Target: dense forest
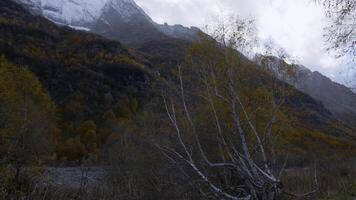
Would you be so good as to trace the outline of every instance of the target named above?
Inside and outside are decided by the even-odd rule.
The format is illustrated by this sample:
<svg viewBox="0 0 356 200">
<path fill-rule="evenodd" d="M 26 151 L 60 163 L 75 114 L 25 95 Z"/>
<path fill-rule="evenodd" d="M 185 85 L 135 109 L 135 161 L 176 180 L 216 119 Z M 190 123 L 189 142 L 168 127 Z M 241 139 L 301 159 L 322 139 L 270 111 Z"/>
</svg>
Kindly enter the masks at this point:
<svg viewBox="0 0 356 200">
<path fill-rule="evenodd" d="M 276 78 L 267 66 L 256 64 L 235 49 L 236 42 L 226 39 L 220 30 L 218 38 L 201 34 L 198 40 L 190 41 L 167 37 L 141 42 L 131 46 L 90 33 L 59 26 L 40 16 L 34 16 L 12 0 L 1 0 L 0 6 L 0 199 L 199 199 L 311 199 L 350 200 L 356 197 L 355 167 L 356 149 L 356 131 L 353 124 L 341 121 L 325 108 L 323 104 L 288 84 Z M 49 171 L 69 167 L 76 170 L 79 178 L 72 178 L 73 186 L 58 183 L 59 178 L 51 177 Z M 91 170 L 100 168 L 106 172 L 101 181 L 91 181 Z M 59 174 L 65 179 L 66 174 Z"/>
</svg>

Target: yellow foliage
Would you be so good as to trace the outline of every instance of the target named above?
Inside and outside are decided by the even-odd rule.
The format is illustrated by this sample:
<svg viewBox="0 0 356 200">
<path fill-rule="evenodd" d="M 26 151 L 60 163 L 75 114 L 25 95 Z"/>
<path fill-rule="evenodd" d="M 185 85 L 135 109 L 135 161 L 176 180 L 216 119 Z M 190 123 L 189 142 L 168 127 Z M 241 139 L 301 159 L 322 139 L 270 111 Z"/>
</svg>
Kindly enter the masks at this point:
<svg viewBox="0 0 356 200">
<path fill-rule="evenodd" d="M 68 160 L 72 161 L 81 160 L 81 159 L 85 154 L 86 156 L 86 151 L 85 147 L 81 142 L 79 137 L 75 137 L 77 138 L 72 138 L 68 139 L 65 143 L 58 146 L 57 149 L 57 153 L 59 158 L 65 158 Z"/>
<path fill-rule="evenodd" d="M 112 63 L 114 63 L 128 67 L 132 67 L 136 69 L 143 70 L 145 68 L 143 64 L 136 62 L 135 60 L 131 59 L 127 56 L 120 55 L 115 57 L 114 57 L 112 61 L 114 62 Z"/>
<path fill-rule="evenodd" d="M 91 120 L 87 120 L 89 121 L 83 121 L 80 125 L 77 131 L 80 134 L 81 138 L 85 145 L 86 143 L 87 145 L 96 143 L 96 130 L 97 128 L 95 122 Z"/>
<path fill-rule="evenodd" d="M 56 136 L 58 131 L 56 124 L 55 112 L 56 108 L 50 97 L 34 74 L 24 67 L 18 67 L 7 61 L 5 57 L 1 55 L 0 60 L 0 110 L 1 136 L 5 138 L 2 145 L 8 145 L 14 141 L 18 141 L 23 145 L 13 146 L 12 147 L 13 152 L 9 152 L 17 159 L 26 160 L 31 160 L 32 156 L 38 158 L 38 156 L 43 154 L 50 150 L 51 144 Z M 36 144 L 34 142 L 36 137 Z"/>
</svg>

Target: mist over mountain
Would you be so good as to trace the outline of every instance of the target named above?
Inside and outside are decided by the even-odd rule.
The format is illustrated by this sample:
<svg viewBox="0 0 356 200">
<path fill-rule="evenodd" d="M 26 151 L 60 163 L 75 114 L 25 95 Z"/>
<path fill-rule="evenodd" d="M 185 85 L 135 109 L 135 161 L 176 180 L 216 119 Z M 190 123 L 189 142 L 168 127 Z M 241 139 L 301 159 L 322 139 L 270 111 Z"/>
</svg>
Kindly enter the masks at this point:
<svg viewBox="0 0 356 200">
<path fill-rule="evenodd" d="M 329 78 L 325 76 L 318 72 L 313 72 L 307 68 L 301 65 L 290 65 L 281 59 L 271 56 L 256 55 L 254 59 L 257 63 L 263 66 L 272 71 L 277 78 L 293 86 L 299 90 L 311 96 L 315 99 L 323 103 L 325 107 L 342 120 L 347 121 L 354 126 L 356 125 L 356 94 L 349 88 L 345 86 L 338 83 L 334 82 Z"/>
</svg>

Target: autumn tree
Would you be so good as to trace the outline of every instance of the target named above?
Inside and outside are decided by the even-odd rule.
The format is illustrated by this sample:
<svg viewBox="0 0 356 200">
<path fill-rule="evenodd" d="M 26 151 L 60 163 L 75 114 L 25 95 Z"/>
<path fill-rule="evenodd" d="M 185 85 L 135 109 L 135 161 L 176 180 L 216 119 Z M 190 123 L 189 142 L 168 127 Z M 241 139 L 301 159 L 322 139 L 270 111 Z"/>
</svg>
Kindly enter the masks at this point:
<svg viewBox="0 0 356 200">
<path fill-rule="evenodd" d="M 3 56 L 0 59 L 0 100 L 1 104 L 0 111 L 0 127 L 2 146 L 1 154 L 16 170 L 16 180 L 19 177 L 21 168 L 25 165 L 32 164 L 45 158 L 51 150 L 57 133 L 55 113 L 55 106 L 47 92 L 43 88 L 41 84 L 34 74 L 24 67 L 18 67 L 11 63 Z"/>
<path fill-rule="evenodd" d="M 81 142 L 81 140 L 79 136 L 76 137 L 67 139 L 66 141 L 58 145 L 56 151 L 58 155 L 58 159 L 65 161 L 75 161 L 79 163 L 81 162 L 81 160 L 87 153 L 85 145 Z"/>
<path fill-rule="evenodd" d="M 80 91 L 76 91 L 68 97 L 68 100 L 62 105 L 60 111 L 61 115 L 61 119 L 64 121 L 64 125 L 66 122 L 68 126 L 76 126 L 83 120 L 85 113 L 84 115 L 85 109 L 85 104 L 83 95 Z"/>
<path fill-rule="evenodd" d="M 139 103 L 138 102 L 136 98 L 134 98 L 126 96 L 121 103 L 119 107 L 119 111 L 120 115 L 121 118 L 130 119 L 133 117 L 138 110 Z"/>
<path fill-rule="evenodd" d="M 216 199 L 278 199 L 283 191 L 282 185 L 278 177 L 279 170 L 276 166 L 274 147 L 275 141 L 273 132 L 279 111 L 283 101 L 275 97 L 273 93 L 265 93 L 263 102 L 270 101 L 268 108 L 270 110 L 264 120 L 258 117 L 254 120 L 252 112 L 258 113 L 258 106 L 249 105 L 248 91 L 242 87 L 254 83 L 245 76 L 249 69 L 250 61 L 235 49 L 246 41 L 237 33 L 227 35 L 225 27 L 219 31 L 215 41 L 208 37 L 202 38 L 200 42 L 193 46 L 187 59 L 188 66 L 194 70 L 190 71 L 195 84 L 189 84 L 185 81 L 187 76 L 183 75 L 182 67 L 178 65 L 178 72 L 176 92 L 163 92 L 162 95 L 168 118 L 171 123 L 177 139 L 178 147 L 174 148 L 157 145 L 168 158 L 178 163 L 184 163 L 198 179 L 202 186 L 200 190 L 204 197 Z M 215 140 L 208 146 L 201 141 L 205 131 L 213 132 Z M 205 108 L 202 115 L 200 109 L 203 105 Z M 206 117 L 201 121 L 197 116 Z"/>
<path fill-rule="evenodd" d="M 257 37 L 258 32 L 255 19 L 250 17 L 244 18 L 238 16 L 232 15 L 227 16 L 219 20 L 206 27 L 206 32 L 212 37 L 216 40 L 221 41 L 225 40 L 227 42 L 234 43 L 234 48 L 247 56 L 252 56 L 254 53 L 254 48 L 259 47 L 258 35 Z"/>
<path fill-rule="evenodd" d="M 78 131 L 82 140 L 84 144 L 90 145 L 91 144 L 95 144 L 96 142 L 96 128 L 97 130 L 96 124 L 93 120 L 89 120 L 87 121 L 83 121 L 80 125 L 77 131 Z"/>
</svg>

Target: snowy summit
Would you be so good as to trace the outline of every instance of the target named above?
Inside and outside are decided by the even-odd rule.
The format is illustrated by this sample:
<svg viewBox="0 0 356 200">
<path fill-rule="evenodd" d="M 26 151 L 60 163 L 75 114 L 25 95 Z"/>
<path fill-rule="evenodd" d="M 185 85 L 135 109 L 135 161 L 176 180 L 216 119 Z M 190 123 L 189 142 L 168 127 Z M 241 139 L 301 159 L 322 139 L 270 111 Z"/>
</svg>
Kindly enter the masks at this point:
<svg viewBox="0 0 356 200">
<path fill-rule="evenodd" d="M 44 16 L 54 22 L 58 24 L 67 25 L 74 28 L 79 29 L 90 29 L 91 25 L 98 20 L 107 9 L 113 9 L 117 11 L 122 17 L 124 19 L 128 20 L 138 14 L 143 15 L 149 18 L 141 8 L 132 0 L 16 0 L 27 6 L 35 13 L 40 14 Z"/>
</svg>

